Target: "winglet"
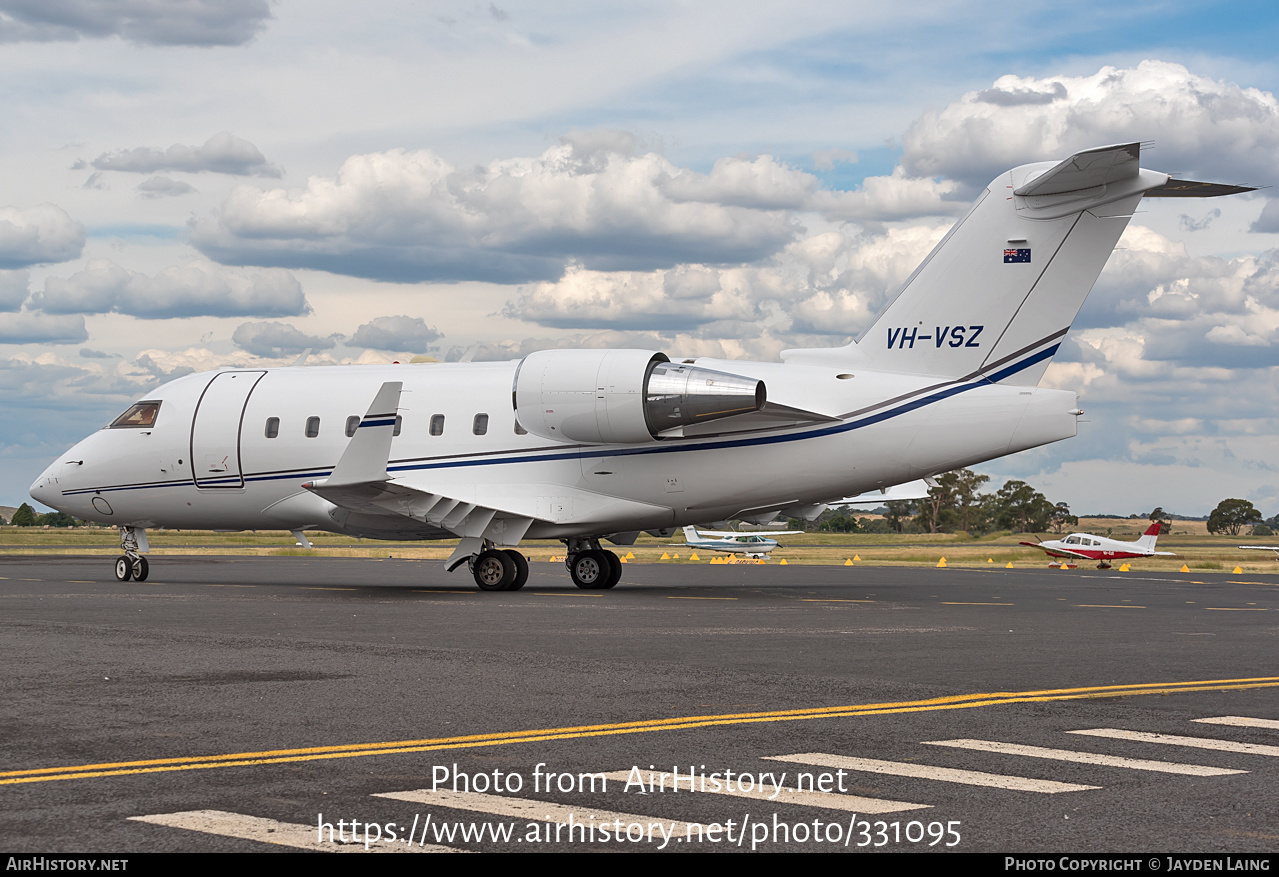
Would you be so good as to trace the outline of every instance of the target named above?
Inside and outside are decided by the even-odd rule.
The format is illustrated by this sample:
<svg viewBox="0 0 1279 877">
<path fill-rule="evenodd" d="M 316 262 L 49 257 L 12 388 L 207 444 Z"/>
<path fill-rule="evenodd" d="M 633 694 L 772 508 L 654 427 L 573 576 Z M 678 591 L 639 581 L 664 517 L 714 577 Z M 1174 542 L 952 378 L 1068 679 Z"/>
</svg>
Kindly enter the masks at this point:
<svg viewBox="0 0 1279 877">
<path fill-rule="evenodd" d="M 403 382 L 393 381 L 382 385 L 331 475 L 323 484 L 327 487 L 332 487 L 384 481 L 389 480 L 386 468 L 397 415 L 398 404 Z"/>
</svg>

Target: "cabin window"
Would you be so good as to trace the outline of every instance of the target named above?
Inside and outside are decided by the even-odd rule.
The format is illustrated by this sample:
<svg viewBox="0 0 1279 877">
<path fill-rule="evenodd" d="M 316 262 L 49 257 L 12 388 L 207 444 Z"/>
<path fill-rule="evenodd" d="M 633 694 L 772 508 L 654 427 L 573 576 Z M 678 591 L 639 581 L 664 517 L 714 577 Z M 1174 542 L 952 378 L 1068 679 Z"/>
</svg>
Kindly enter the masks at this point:
<svg viewBox="0 0 1279 877">
<path fill-rule="evenodd" d="M 349 438 L 354 436 L 359 426 L 361 418 L 358 416 L 353 415 L 346 418 L 345 435 Z"/>
<path fill-rule="evenodd" d="M 160 401 L 144 401 L 135 404 L 111 423 L 109 428 L 145 428 L 154 426 L 161 403 Z"/>
<path fill-rule="evenodd" d="M 431 417 L 429 428 L 429 434 L 433 436 L 439 436 L 443 434 L 444 428 L 445 416 L 441 414 L 436 414 Z"/>
<path fill-rule="evenodd" d="M 488 427 L 489 415 L 481 413 L 475 415 L 473 423 L 473 434 L 478 436 L 487 434 Z"/>
<path fill-rule="evenodd" d="M 307 418 L 305 430 L 305 436 L 308 438 L 314 438 L 318 437 L 320 428 L 320 419 L 317 415 Z"/>
<path fill-rule="evenodd" d="M 395 421 L 393 429 L 393 437 L 400 435 L 402 430 L 402 416 L 397 414 L 395 418 Z"/>
<path fill-rule="evenodd" d="M 528 431 L 516 420 L 514 423 L 514 433 L 517 435 L 527 435 Z"/>
<path fill-rule="evenodd" d="M 273 439 L 278 437 L 279 431 L 280 418 L 276 417 L 271 417 L 266 420 L 264 433 L 266 438 Z"/>
</svg>

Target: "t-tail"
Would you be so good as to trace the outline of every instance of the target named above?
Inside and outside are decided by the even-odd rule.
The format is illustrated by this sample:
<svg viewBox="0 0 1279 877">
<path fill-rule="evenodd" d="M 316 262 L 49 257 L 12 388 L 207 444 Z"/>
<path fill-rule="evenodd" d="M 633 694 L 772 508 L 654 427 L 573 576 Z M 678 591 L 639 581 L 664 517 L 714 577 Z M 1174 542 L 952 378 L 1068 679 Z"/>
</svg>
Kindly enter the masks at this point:
<svg viewBox="0 0 1279 877">
<path fill-rule="evenodd" d="M 1142 197 L 1201 197 L 1252 191 L 1244 187 L 1171 180 L 1167 174 L 1141 168 L 1139 142 L 1088 149 L 1058 163 L 1046 162 L 1024 165 L 997 176 L 908 279 L 854 344 L 830 350 L 792 350 L 781 354 L 786 361 L 838 364 L 884 371 L 990 381 L 1029 386 L 1037 384 L 1070 327 Z"/>
</svg>

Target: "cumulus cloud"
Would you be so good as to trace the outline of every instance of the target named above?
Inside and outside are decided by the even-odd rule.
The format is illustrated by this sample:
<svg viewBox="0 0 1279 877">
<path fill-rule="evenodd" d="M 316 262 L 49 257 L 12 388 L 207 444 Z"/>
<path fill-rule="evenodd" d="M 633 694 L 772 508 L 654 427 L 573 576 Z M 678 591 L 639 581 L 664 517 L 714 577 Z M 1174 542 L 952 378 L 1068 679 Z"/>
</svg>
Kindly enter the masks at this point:
<svg viewBox="0 0 1279 877">
<path fill-rule="evenodd" d="M 1105 67 L 1090 76 L 1002 77 L 989 89 L 969 93 L 941 110 L 925 114 L 904 134 L 902 165 L 910 177 L 944 176 L 981 187 L 1003 170 L 1034 160 L 1061 159 L 1080 149 L 1116 142 L 1154 141 L 1153 165 L 1195 178 L 1226 182 L 1269 181 L 1279 145 L 1279 104 L 1272 93 L 1194 74 L 1179 64 L 1147 59 L 1133 68 Z"/>
<path fill-rule="evenodd" d="M 899 286 L 947 230 L 945 224 L 912 227 L 895 227 L 875 232 L 835 231 L 813 235 L 791 244 L 766 264 L 730 266 L 683 265 L 653 272 L 601 272 L 574 266 L 560 280 L 523 287 L 518 297 L 506 305 L 504 315 L 555 328 L 604 328 L 692 334 L 705 338 L 750 338 L 765 332 L 824 336 L 829 344 L 862 330 L 887 296 Z"/>
<path fill-rule="evenodd" d="M 17 311 L 28 297 L 29 274 L 28 270 L 0 270 L 0 311 Z"/>
<path fill-rule="evenodd" d="M 42 290 L 32 294 L 29 305 L 49 313 L 98 313 L 117 312 L 150 319 L 197 316 L 295 316 L 308 313 L 310 309 L 300 284 L 290 272 L 278 268 L 245 275 L 206 261 L 194 261 L 182 267 L 165 269 L 152 277 L 127 270 L 108 260 L 98 259 L 89 262 L 85 269 L 67 278 L 47 277 Z"/>
<path fill-rule="evenodd" d="M 156 198 L 177 196 L 198 191 L 188 183 L 159 175 L 149 178 L 138 185 L 137 189 L 145 198 Z"/>
<path fill-rule="evenodd" d="M 117 171 L 137 173 L 154 173 L 160 171 L 172 171 L 192 173 L 211 172 L 240 176 L 281 177 L 283 173 L 281 169 L 269 163 L 255 145 L 228 132 L 223 132 L 210 137 L 201 147 L 176 144 L 164 149 L 141 147 L 104 154 L 93 161 L 93 166 L 101 171 Z"/>
<path fill-rule="evenodd" d="M 1131 357 L 1135 349 L 1151 376 L 1167 375 L 1169 365 L 1209 368 L 1255 368 L 1279 365 L 1279 252 L 1232 257 L 1190 256 L 1184 245 L 1143 226 L 1129 226 L 1075 324 L 1080 338 L 1103 337 L 1088 332 L 1100 329 L 1105 337 L 1135 338 L 1128 352 L 1117 346 L 1113 356 Z M 1092 361 L 1118 362 L 1110 354 Z"/>
<path fill-rule="evenodd" d="M 315 350 L 334 348 L 335 343 L 332 339 L 305 334 L 292 325 L 274 321 L 244 323 L 237 327 L 232 336 L 233 342 L 239 347 L 253 354 L 266 358 L 275 358 L 291 355 L 295 356 L 308 349 Z"/>
<path fill-rule="evenodd" d="M 308 267 L 379 279 L 452 281 L 470 279 L 511 282 L 557 279 L 570 261 L 598 270 L 651 270 L 685 262 L 736 263 L 762 260 L 799 235 L 800 225 L 786 206 L 801 203 L 812 178 L 767 161 L 726 166 L 716 176 L 695 180 L 656 152 L 639 153 L 632 137 L 606 132 L 573 136 L 535 158 L 503 159 L 478 168 L 454 168 L 429 150 L 395 151 L 349 157 L 334 178 L 311 177 L 304 189 L 263 191 L 248 187 L 237 187 L 214 216 L 194 223 L 192 242 L 210 257 L 230 263 Z M 752 181 L 748 190 L 735 193 L 729 177 Z"/>
<path fill-rule="evenodd" d="M 264 28 L 271 15 L 268 0 L 107 0 L 0 0 L 0 42 L 39 41 L 61 41 L 117 36 L 135 43 L 163 46 L 202 46 L 239 45 L 249 41 Z"/>
<path fill-rule="evenodd" d="M 348 343 L 353 346 L 387 350 L 422 352 L 429 349 L 430 345 L 443 336 L 433 327 L 427 325 L 422 318 L 399 315 L 378 317 L 359 326 Z"/>
<path fill-rule="evenodd" d="M 17 344 L 67 344 L 82 343 L 89 338 L 82 315 L 52 315 L 23 311 L 16 313 L 0 314 L 0 343 Z"/>
<path fill-rule="evenodd" d="M 1279 233 L 1279 199 L 1268 198 L 1259 217 L 1250 227 L 1250 232 L 1263 233 Z"/>
<path fill-rule="evenodd" d="M 46 203 L 25 209 L 10 207 L 0 208 L 0 269 L 14 269 L 42 263 L 66 261 L 80 256 L 85 243 L 85 229 L 80 223 L 71 219 L 65 211 L 53 204 Z"/>
</svg>

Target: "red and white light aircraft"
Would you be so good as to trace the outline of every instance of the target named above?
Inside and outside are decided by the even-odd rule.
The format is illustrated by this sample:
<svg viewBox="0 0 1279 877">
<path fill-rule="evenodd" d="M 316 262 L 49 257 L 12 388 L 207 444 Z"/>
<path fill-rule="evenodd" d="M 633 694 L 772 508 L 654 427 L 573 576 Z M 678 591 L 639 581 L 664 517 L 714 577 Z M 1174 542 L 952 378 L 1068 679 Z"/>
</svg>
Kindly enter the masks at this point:
<svg viewBox="0 0 1279 877">
<path fill-rule="evenodd" d="M 1083 533 L 1072 534 L 1063 539 L 1033 543 L 1024 541 L 1020 544 L 1044 550 L 1052 558 L 1095 560 L 1099 569 L 1109 569 L 1112 561 L 1153 556 L 1175 556 L 1174 552 L 1156 551 L 1154 546 L 1162 524 L 1155 522 L 1134 543 Z"/>
</svg>

